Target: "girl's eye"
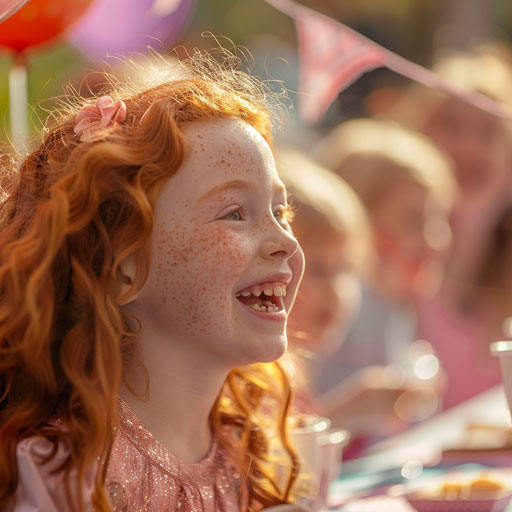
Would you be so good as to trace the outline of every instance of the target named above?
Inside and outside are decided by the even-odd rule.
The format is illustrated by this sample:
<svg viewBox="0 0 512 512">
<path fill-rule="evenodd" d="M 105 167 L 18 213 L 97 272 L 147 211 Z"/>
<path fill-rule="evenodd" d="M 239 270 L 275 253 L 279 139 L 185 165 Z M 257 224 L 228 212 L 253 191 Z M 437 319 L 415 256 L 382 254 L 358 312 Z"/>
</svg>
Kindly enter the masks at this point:
<svg viewBox="0 0 512 512">
<path fill-rule="evenodd" d="M 240 210 L 234 210 L 222 217 L 222 219 L 238 221 L 242 221 L 242 211 Z"/>
<path fill-rule="evenodd" d="M 294 210 L 290 204 L 286 206 L 281 206 L 277 208 L 273 211 L 274 216 L 279 223 L 288 225 L 292 222 L 294 215 Z"/>
</svg>

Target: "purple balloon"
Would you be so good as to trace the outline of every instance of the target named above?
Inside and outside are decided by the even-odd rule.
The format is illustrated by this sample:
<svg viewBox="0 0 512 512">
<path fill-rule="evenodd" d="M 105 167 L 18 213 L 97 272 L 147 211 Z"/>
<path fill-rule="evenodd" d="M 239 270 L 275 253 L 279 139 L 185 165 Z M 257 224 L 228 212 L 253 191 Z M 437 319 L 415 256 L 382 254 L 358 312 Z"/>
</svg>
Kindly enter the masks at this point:
<svg viewBox="0 0 512 512">
<path fill-rule="evenodd" d="M 159 49 L 168 49 L 175 42 L 194 9 L 196 0 L 96 0 L 91 7 L 72 29 L 69 39 L 91 58 L 104 58 L 108 55 L 127 54 L 142 50 L 149 46 Z"/>
</svg>

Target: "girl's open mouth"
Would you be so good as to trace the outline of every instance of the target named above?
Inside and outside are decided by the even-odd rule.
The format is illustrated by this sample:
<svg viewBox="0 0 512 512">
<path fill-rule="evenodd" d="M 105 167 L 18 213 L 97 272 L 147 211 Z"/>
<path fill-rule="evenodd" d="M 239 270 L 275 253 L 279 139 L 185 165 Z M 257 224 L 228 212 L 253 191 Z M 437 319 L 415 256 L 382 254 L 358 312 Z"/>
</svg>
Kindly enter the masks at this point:
<svg viewBox="0 0 512 512">
<path fill-rule="evenodd" d="M 251 286 L 235 293 L 235 297 L 246 306 L 256 311 L 272 313 L 283 311 L 284 309 L 283 297 L 286 296 L 286 285 L 282 282 L 268 282 Z"/>
</svg>

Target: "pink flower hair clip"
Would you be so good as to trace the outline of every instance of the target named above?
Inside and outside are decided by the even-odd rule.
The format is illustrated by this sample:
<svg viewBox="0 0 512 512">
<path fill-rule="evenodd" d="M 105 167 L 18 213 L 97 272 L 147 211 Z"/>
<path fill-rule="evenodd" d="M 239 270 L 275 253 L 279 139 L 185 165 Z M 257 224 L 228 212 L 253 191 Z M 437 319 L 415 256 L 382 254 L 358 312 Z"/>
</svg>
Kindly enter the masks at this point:
<svg viewBox="0 0 512 512">
<path fill-rule="evenodd" d="M 126 117 L 126 106 L 124 102 L 120 100 L 114 102 L 110 96 L 103 96 L 96 101 L 95 105 L 85 105 L 75 117 L 75 122 L 74 133 L 79 137 L 81 142 L 90 142 L 101 139 L 106 132 L 117 129 Z"/>
</svg>

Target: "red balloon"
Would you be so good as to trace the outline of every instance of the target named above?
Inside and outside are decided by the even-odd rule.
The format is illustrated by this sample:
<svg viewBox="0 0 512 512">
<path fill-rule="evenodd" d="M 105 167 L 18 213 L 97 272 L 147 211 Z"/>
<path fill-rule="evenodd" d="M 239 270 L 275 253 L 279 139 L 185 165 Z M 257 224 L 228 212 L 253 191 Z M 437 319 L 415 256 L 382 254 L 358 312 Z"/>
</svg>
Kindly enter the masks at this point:
<svg viewBox="0 0 512 512">
<path fill-rule="evenodd" d="M 57 37 L 76 21 L 77 21 L 94 0 L 30 0 L 26 5 L 0 25 L 0 46 L 9 48 L 19 53 L 27 49 L 50 41 Z"/>
</svg>

